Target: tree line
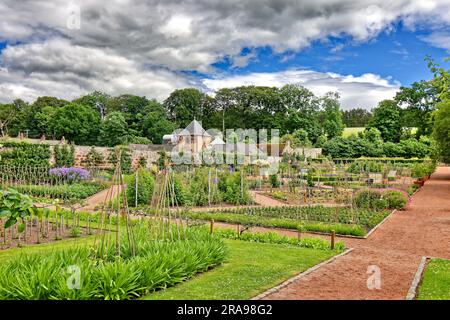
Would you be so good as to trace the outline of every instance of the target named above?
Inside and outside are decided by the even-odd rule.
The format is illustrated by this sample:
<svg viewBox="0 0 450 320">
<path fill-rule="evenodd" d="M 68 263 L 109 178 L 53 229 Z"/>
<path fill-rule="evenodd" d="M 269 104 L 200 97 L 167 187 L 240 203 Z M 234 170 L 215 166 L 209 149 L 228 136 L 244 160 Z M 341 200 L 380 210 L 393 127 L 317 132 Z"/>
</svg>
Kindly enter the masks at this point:
<svg viewBox="0 0 450 320">
<path fill-rule="evenodd" d="M 339 101 L 339 94 L 330 92 L 320 98 L 306 88 L 292 84 L 281 87 L 247 86 L 221 89 L 210 95 L 194 88 L 179 89 L 172 92 L 168 98 L 161 103 L 153 99 L 127 94 L 113 96 L 97 91 L 70 101 L 48 96 L 39 97 L 32 104 L 16 98 L 12 103 L 0 104 L 0 131 L 3 136 L 16 136 L 21 132 L 32 138 L 39 138 L 44 135 L 49 139 L 65 139 L 80 145 L 110 146 L 133 143 L 162 143 L 162 135 L 170 133 L 177 128 L 184 128 L 194 119 L 201 121 L 204 128 L 231 129 L 279 129 L 284 140 L 290 139 L 299 145 L 321 147 L 334 141 L 341 145 L 350 145 L 341 135 L 345 127 L 366 127 L 365 132 L 359 135 L 360 139 L 379 139 L 384 142 L 399 143 L 404 140 L 419 140 L 423 137 L 430 137 L 433 131 L 434 116 L 436 107 L 443 99 L 435 76 L 433 80 L 416 82 L 408 87 L 402 87 L 393 99 L 381 101 L 378 106 L 370 111 L 364 108 L 342 111 Z M 333 145 L 329 149 L 338 150 Z M 417 128 L 414 132 L 409 128 Z"/>
</svg>

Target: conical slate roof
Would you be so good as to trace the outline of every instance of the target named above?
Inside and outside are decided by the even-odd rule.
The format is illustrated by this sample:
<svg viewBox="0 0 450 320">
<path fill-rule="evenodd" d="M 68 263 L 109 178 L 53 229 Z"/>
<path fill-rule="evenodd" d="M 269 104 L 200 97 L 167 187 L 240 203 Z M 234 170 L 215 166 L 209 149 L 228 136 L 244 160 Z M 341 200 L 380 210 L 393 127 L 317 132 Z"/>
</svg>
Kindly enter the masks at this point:
<svg viewBox="0 0 450 320">
<path fill-rule="evenodd" d="M 211 135 L 205 131 L 201 125 L 197 120 L 193 120 L 181 133 L 178 134 L 183 135 L 187 133 L 194 136 L 199 136 L 210 137 Z"/>
</svg>

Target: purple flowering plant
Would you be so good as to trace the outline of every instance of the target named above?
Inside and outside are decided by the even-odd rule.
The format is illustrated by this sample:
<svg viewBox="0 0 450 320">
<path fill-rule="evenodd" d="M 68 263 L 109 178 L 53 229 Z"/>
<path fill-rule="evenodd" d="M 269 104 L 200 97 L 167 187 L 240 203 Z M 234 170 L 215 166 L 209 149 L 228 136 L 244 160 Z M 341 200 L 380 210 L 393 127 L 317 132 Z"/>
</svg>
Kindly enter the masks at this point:
<svg viewBox="0 0 450 320">
<path fill-rule="evenodd" d="M 49 172 L 50 176 L 54 178 L 63 180 L 67 182 L 77 182 L 82 180 L 86 180 L 90 178 L 90 172 L 82 168 L 70 167 L 69 168 L 65 167 L 60 167 L 62 168 L 53 168 L 49 170 Z"/>
</svg>

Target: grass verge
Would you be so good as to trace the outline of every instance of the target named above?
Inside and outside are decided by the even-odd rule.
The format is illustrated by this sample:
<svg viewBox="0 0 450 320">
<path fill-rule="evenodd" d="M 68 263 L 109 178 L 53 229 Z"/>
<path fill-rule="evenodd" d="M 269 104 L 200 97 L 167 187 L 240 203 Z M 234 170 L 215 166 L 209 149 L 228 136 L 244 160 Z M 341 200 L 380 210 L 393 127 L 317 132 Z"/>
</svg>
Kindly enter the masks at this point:
<svg viewBox="0 0 450 320">
<path fill-rule="evenodd" d="M 450 260 L 440 259 L 432 259 L 428 264 L 425 270 L 422 283 L 420 287 L 419 292 L 417 299 L 420 300 L 450 300 Z"/>
</svg>

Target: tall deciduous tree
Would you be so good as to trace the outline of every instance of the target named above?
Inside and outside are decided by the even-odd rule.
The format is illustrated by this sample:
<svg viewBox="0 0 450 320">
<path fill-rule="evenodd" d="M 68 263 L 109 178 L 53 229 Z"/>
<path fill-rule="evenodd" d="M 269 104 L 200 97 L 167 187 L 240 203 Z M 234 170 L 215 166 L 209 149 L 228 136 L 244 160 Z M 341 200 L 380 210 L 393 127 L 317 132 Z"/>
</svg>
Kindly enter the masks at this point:
<svg viewBox="0 0 450 320">
<path fill-rule="evenodd" d="M 382 100 L 379 104 L 373 111 L 373 117 L 368 124 L 368 128 L 375 128 L 379 130 L 384 141 L 399 142 L 402 132 L 402 126 L 400 114 L 400 109 L 397 104 L 394 100 Z"/>
<path fill-rule="evenodd" d="M 199 90 L 194 88 L 189 88 L 185 89 L 181 89 L 173 91 L 170 95 L 164 102 L 164 106 L 168 113 L 169 119 L 175 122 L 180 127 L 186 127 L 194 118 L 200 121 L 202 121 L 206 114 L 210 107 L 209 105 L 211 102 L 207 95 L 203 93 Z"/>
<path fill-rule="evenodd" d="M 98 113 L 90 107 L 73 103 L 70 104 L 58 109 L 55 114 L 52 126 L 55 136 L 59 139 L 63 136 L 68 140 L 81 145 L 92 145 L 96 142 L 99 130 L 100 122 L 100 117 Z"/>
<path fill-rule="evenodd" d="M 395 99 L 400 106 L 404 108 L 403 115 L 403 125 L 409 127 L 417 127 L 417 137 L 424 135 L 431 135 L 433 125 L 432 122 L 431 115 L 438 101 L 438 94 L 437 90 L 433 85 L 432 81 L 421 81 L 419 82 L 415 82 L 409 87 L 401 87 L 399 92 L 396 94 Z"/>
<path fill-rule="evenodd" d="M 110 112 L 101 123 L 99 135 L 98 140 L 99 144 L 105 146 L 110 146 L 110 147 L 125 143 L 127 135 L 127 124 L 124 115 L 120 112 Z"/>
<path fill-rule="evenodd" d="M 342 119 L 342 114 L 340 110 L 339 96 L 338 93 L 327 93 L 322 99 L 323 112 L 324 118 L 323 125 L 324 131 L 328 138 L 331 138 L 341 136 L 344 129 L 344 125 Z"/>
</svg>

